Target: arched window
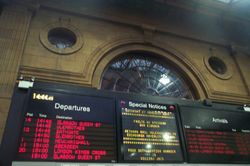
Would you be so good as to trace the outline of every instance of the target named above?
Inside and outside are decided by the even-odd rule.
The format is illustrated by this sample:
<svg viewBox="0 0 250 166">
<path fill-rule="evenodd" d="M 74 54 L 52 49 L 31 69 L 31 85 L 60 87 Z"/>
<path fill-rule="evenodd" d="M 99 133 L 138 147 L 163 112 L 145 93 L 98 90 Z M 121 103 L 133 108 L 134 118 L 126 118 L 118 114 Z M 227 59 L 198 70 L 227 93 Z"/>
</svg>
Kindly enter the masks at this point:
<svg viewBox="0 0 250 166">
<path fill-rule="evenodd" d="M 177 98 L 194 99 L 195 97 L 189 85 L 178 70 L 171 64 L 167 63 L 165 59 L 160 58 L 151 54 L 145 53 L 128 53 L 112 61 L 106 69 L 102 77 L 101 89 L 111 90 L 113 91 L 132 92 L 141 94 L 145 94 L 161 96 L 172 97 Z"/>
</svg>

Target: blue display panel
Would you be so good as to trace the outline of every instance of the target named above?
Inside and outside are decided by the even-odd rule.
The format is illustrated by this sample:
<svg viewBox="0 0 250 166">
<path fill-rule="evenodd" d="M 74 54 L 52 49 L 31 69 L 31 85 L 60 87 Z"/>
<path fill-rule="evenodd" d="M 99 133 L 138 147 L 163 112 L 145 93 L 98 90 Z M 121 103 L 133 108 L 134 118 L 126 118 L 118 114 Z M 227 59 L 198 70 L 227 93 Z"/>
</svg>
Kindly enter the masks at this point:
<svg viewBox="0 0 250 166">
<path fill-rule="evenodd" d="M 23 160 L 62 161 L 72 161 L 103 162 L 116 162 L 116 140 L 115 115 L 115 101 L 111 98 L 87 96 L 78 95 L 63 93 L 44 91 L 32 91 L 30 95 L 28 104 L 25 110 L 25 115 L 22 130 L 20 136 L 20 141 L 16 158 L 16 160 Z"/>
<path fill-rule="evenodd" d="M 121 116 L 121 121 L 122 147 L 121 145 L 122 153 L 122 160 L 126 162 L 183 162 L 183 157 L 176 117 L 176 107 L 173 105 L 161 104 L 145 102 L 140 102 L 132 100 L 118 100 L 118 110 Z"/>
</svg>

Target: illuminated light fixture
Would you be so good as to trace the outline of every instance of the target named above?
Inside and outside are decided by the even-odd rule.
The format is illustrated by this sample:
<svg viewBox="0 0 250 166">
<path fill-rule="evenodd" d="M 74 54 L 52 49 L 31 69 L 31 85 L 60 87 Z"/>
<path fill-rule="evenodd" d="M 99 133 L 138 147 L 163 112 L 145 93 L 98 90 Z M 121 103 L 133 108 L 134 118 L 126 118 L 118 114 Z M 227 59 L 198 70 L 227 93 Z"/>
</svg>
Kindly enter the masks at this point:
<svg viewBox="0 0 250 166">
<path fill-rule="evenodd" d="M 147 144 L 146 147 L 146 149 L 152 149 L 152 145 L 151 144 Z"/>
<path fill-rule="evenodd" d="M 135 156 L 135 153 L 131 153 L 130 157 L 131 155 L 132 157 Z"/>
<path fill-rule="evenodd" d="M 172 140 L 173 136 L 171 136 L 171 134 L 167 132 L 163 134 L 163 137 L 164 141 L 169 142 Z"/>
<path fill-rule="evenodd" d="M 162 73 L 160 80 L 158 81 L 164 85 L 168 85 L 166 84 L 170 83 L 170 80 L 167 75 L 163 74 Z"/>
</svg>

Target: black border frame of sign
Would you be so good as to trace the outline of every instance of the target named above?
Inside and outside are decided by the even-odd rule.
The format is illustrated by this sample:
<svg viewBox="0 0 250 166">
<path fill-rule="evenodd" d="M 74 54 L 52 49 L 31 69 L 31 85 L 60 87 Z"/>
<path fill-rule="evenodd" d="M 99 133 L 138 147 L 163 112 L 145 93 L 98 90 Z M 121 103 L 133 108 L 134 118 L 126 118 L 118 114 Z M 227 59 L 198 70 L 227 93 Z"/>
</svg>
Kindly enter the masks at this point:
<svg viewBox="0 0 250 166">
<path fill-rule="evenodd" d="M 22 117 L 21 115 L 20 121 L 18 127 L 19 131 L 18 136 L 18 143 L 16 147 L 15 148 L 16 153 L 15 153 L 14 158 L 14 160 L 19 150 L 19 146 L 21 141 L 20 136 L 21 136 L 24 123 L 25 119 L 25 115 L 27 111 L 26 111 L 28 107 L 30 102 L 30 98 L 32 93 L 32 90 L 30 89 L 28 89 L 27 95 L 26 97 L 24 106 L 21 111 Z"/>
<path fill-rule="evenodd" d="M 212 108 L 202 106 L 198 107 L 193 107 L 189 105 L 182 105 L 184 106 L 179 106 L 180 122 L 181 122 L 183 138 L 185 148 L 186 160 L 188 163 L 201 164 L 249 164 L 250 162 L 250 158 L 249 161 L 240 162 L 238 161 L 223 161 L 209 162 L 208 160 L 203 162 L 201 161 L 190 161 L 190 155 L 187 148 L 187 142 L 184 124 L 183 123 L 183 117 L 181 112 L 186 108 L 192 109 L 192 111 L 195 110 L 199 109 L 203 111 L 210 111 L 227 112 L 231 112 L 245 114 L 249 114 L 250 116 L 250 112 L 238 111 L 231 109 L 222 109 L 224 108 L 219 109 L 218 107 Z M 186 109 L 185 111 L 187 111 Z"/>
<path fill-rule="evenodd" d="M 79 94 L 79 93 L 90 94 L 99 96 L 103 97 L 104 96 L 109 97 L 115 99 L 115 104 L 118 98 L 124 99 L 131 98 L 138 101 L 143 98 L 147 100 L 147 101 L 152 99 L 154 103 L 158 103 L 163 101 L 164 104 L 168 99 L 169 104 L 174 104 L 172 105 L 178 106 L 177 111 L 178 114 L 180 108 L 184 107 L 205 108 L 211 108 L 209 107 L 220 109 L 244 112 L 241 108 L 242 106 L 236 104 L 220 103 L 212 103 L 212 106 L 204 106 L 202 101 L 185 100 L 172 98 L 155 97 L 138 94 L 130 93 L 131 94 L 120 92 L 112 92 L 105 90 L 99 90 L 92 88 L 88 88 L 80 86 L 72 85 L 66 85 L 55 83 L 36 81 L 34 85 L 33 89 L 42 90 L 46 90 L 55 91 L 59 93 L 63 93 L 67 92 Z M 11 166 L 11 164 L 14 159 L 16 152 L 16 146 L 18 148 L 20 128 L 23 126 L 17 125 L 22 122 L 20 117 L 21 117 L 22 110 L 27 102 L 28 89 L 19 89 L 16 84 L 12 98 L 7 120 L 6 123 L 2 140 L 0 150 L 0 166 Z M 185 147 L 184 132 L 181 123 L 180 115 L 176 115 L 176 120 L 179 126 L 180 140 L 182 144 L 182 149 L 184 156 L 184 162 L 188 161 L 187 160 L 187 152 Z M 118 154 L 120 149 L 116 149 L 116 151 L 118 162 L 120 162 Z M 116 144 L 119 144 L 118 140 Z M 115 116 L 117 114 L 115 111 Z M 119 137 L 119 135 L 116 136 Z"/>
<path fill-rule="evenodd" d="M 36 92 L 43 93 L 55 93 L 71 95 L 80 96 L 85 96 L 99 98 L 104 98 L 112 100 L 112 101 L 114 104 L 112 105 L 113 113 L 113 117 L 114 135 L 114 141 L 116 141 L 116 136 L 117 138 L 116 131 L 116 125 L 115 108 L 115 99 L 111 97 L 108 97 L 104 95 L 100 94 L 92 94 L 94 93 L 90 91 L 85 94 L 84 92 L 84 94 L 80 92 L 78 93 L 73 93 L 69 91 L 59 92 L 56 90 L 45 90 L 37 89 L 33 88 L 35 89 L 30 89 L 28 101 L 28 105 L 25 108 L 23 116 L 23 120 L 21 124 L 20 125 L 21 127 L 19 135 L 19 139 L 20 141 L 21 132 L 22 132 L 21 130 L 23 127 L 24 122 L 25 118 L 25 114 L 28 107 L 28 106 L 32 100 L 31 101 L 31 96 L 34 91 Z M 38 161 L 47 162 L 70 162 L 75 163 L 79 162 L 84 163 L 103 163 L 103 161 L 88 161 L 70 160 L 44 160 L 34 159 L 36 160 L 32 160 L 32 162 L 40 162 Z M 109 161 L 111 162 L 106 161 L 104 162 L 109 163 L 113 163 L 117 162 L 117 148 L 115 148 L 114 155 L 116 159 L 114 160 L 116 161 Z M 28 160 L 15 160 L 18 161 L 30 161 Z M 18 146 L 20 143 L 19 141 L 19 143 Z M 115 143 L 116 145 L 116 142 Z M 18 149 L 17 150 L 18 152 Z"/>
<path fill-rule="evenodd" d="M 182 153 L 184 158 L 184 162 L 187 162 L 188 160 L 188 156 L 186 143 L 184 133 L 185 135 L 183 128 L 181 117 L 179 106 L 180 105 L 176 104 L 176 120 L 179 134 L 181 146 L 182 146 Z"/>
<path fill-rule="evenodd" d="M 43 92 L 53 92 L 66 94 L 70 95 L 71 94 L 81 96 L 86 96 L 102 98 L 107 98 L 113 100 L 112 110 L 114 110 L 113 115 L 114 134 L 115 142 L 117 137 L 116 133 L 117 129 L 116 128 L 116 121 L 115 100 L 115 96 L 111 93 L 99 91 L 95 89 L 80 87 L 74 86 L 60 85 L 48 83 L 38 83 L 36 87 L 36 85 L 32 88 L 27 90 L 21 89 L 17 87 L 15 88 L 15 92 L 12 99 L 11 107 L 9 113 L 3 138 L 0 151 L 1 153 L 0 164 L 7 166 L 11 166 L 12 161 L 16 161 L 39 162 L 39 160 L 30 160 L 32 161 L 22 160 L 15 160 L 20 142 L 20 137 L 22 130 L 23 124 L 25 117 L 26 110 L 30 101 L 30 96 L 33 90 Z M 93 163 L 103 163 L 102 161 L 98 162 L 99 161 L 61 161 L 64 162 L 75 162 L 88 163 L 86 162 Z M 115 148 L 115 156 L 116 160 L 114 162 L 115 164 L 117 161 L 117 148 Z M 24 93 L 21 98 L 23 99 L 20 101 L 20 92 Z M 51 160 L 43 161 L 45 160 L 40 160 L 44 162 L 51 162 Z M 52 160 L 53 162 L 62 162 L 60 161 Z M 16 112 L 19 112 L 18 116 L 17 117 Z M 11 140 L 8 138 L 12 138 Z M 114 163 L 113 162 L 108 163 Z"/>
<path fill-rule="evenodd" d="M 16 155 L 18 149 L 19 143 L 19 138 L 22 126 L 22 119 L 24 119 L 19 117 L 24 117 L 23 113 L 28 103 L 29 91 L 29 90 L 20 89 L 16 86 L 14 90 L 14 95 L 13 93 L 10 109 L 7 120 L 3 137 L 1 145 L 0 154 L 0 165 L 6 166 L 10 166 Z"/>
<path fill-rule="evenodd" d="M 165 98 L 161 97 L 157 97 L 137 95 L 132 95 L 134 96 L 128 95 L 122 95 L 124 96 L 119 96 L 116 100 L 117 123 L 117 128 L 118 142 L 117 140 L 118 146 L 118 162 L 121 163 L 156 163 L 160 164 L 167 163 L 182 163 L 186 161 L 186 153 L 185 155 L 186 150 L 185 145 L 185 141 L 182 139 L 184 138 L 182 133 L 180 120 L 178 108 L 176 103 L 170 100 L 168 102 Z M 128 100 L 132 101 L 149 103 L 160 104 L 173 105 L 175 108 L 175 113 L 174 111 L 175 117 L 176 127 L 178 134 L 179 138 L 180 148 L 182 159 L 179 161 L 150 161 L 128 160 L 124 160 L 123 145 L 123 141 L 122 136 L 123 138 L 122 123 L 122 117 L 121 113 L 119 109 L 119 102 L 122 100 L 128 101 Z"/>
</svg>

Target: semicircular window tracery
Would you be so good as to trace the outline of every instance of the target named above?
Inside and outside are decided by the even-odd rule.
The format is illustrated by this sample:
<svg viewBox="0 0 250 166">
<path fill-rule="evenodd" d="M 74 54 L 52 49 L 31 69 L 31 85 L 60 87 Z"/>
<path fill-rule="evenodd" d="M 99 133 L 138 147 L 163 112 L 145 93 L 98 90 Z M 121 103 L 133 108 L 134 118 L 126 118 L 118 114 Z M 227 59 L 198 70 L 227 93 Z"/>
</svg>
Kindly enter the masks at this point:
<svg viewBox="0 0 250 166">
<path fill-rule="evenodd" d="M 111 90 L 113 91 L 132 92 L 142 94 L 171 97 L 176 98 L 194 99 L 194 95 L 192 92 L 190 87 L 183 77 L 172 65 L 165 63 L 166 61 L 150 54 L 136 53 L 127 53 L 127 54 L 119 58 L 112 61 L 103 74 L 102 80 L 101 89 Z"/>
</svg>

